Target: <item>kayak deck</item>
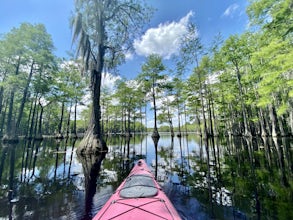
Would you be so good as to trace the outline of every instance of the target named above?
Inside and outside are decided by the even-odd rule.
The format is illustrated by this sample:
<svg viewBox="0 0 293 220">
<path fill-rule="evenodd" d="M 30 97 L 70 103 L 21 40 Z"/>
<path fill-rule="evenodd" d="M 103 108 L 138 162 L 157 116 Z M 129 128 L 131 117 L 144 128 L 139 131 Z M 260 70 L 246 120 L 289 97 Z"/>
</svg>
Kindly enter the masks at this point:
<svg viewBox="0 0 293 220">
<path fill-rule="evenodd" d="M 103 207 L 93 219 L 94 220 L 123 219 L 127 220 L 136 219 L 142 220 L 147 219 L 155 220 L 164 219 L 181 219 L 179 215 L 173 205 L 170 201 L 154 178 L 154 177 L 144 160 L 139 160 L 138 162 L 131 171 L 127 178 L 125 179 L 106 203 Z"/>
</svg>

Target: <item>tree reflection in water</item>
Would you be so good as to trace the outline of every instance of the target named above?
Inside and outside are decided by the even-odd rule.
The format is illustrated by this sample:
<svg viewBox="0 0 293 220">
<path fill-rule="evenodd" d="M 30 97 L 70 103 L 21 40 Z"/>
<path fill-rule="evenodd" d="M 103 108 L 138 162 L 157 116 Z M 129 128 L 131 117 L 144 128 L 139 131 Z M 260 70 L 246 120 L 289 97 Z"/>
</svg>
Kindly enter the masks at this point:
<svg viewBox="0 0 293 220">
<path fill-rule="evenodd" d="M 97 184 L 97 180 L 99 176 L 100 171 L 102 162 L 105 157 L 106 153 L 102 152 L 101 154 L 97 155 L 95 155 L 79 156 L 79 159 L 82 164 L 85 181 L 85 214 L 82 219 L 85 220 L 89 220 L 93 218 L 92 214 L 93 198 L 96 192 Z"/>
<path fill-rule="evenodd" d="M 109 153 L 105 155 L 92 156 L 88 158 L 77 158 L 75 148 L 79 140 L 66 140 L 58 141 L 51 139 L 40 141 L 26 140 L 14 145 L 0 145 L 0 218 L 7 219 L 91 219 L 99 210 L 130 171 L 134 162 L 141 158 L 145 159 L 165 191 L 181 215 L 185 219 L 209 219 L 213 217 L 219 219 L 293 219 L 293 212 L 291 205 L 293 196 L 292 175 L 292 139 L 250 138 L 229 137 L 221 139 L 211 139 L 203 140 L 198 136 L 190 134 L 188 136 L 174 137 L 163 135 L 156 141 L 152 140 L 151 136 L 135 136 L 128 138 L 117 136 L 108 138 Z"/>
</svg>

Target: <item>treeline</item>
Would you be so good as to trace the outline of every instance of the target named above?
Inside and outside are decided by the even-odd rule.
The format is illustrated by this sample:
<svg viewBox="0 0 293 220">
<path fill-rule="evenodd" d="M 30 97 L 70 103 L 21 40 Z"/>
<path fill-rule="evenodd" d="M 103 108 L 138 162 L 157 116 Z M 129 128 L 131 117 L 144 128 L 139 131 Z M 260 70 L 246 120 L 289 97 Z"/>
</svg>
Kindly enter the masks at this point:
<svg viewBox="0 0 293 220">
<path fill-rule="evenodd" d="M 87 129 L 90 118 L 90 111 L 91 106 L 88 102 L 87 94 L 89 94 L 88 81 L 87 75 L 81 75 L 83 68 L 79 61 L 75 59 L 67 60 L 61 59 L 54 55 L 54 46 L 50 35 L 48 34 L 44 25 L 40 24 L 33 25 L 28 23 L 23 23 L 18 27 L 13 29 L 8 33 L 2 35 L 0 39 L 0 136 L 3 141 L 17 141 L 20 136 L 37 139 L 42 139 L 44 135 L 59 138 L 71 136 L 76 137 L 80 133 L 84 133 Z M 136 100 L 128 95 L 128 91 L 121 91 L 121 100 L 110 109 L 107 105 L 109 98 L 107 95 L 107 87 L 102 89 L 103 95 L 101 108 L 103 112 L 102 123 L 102 128 L 105 133 L 125 133 L 129 134 L 135 131 L 146 132 L 144 124 L 134 118 L 142 117 L 134 115 L 132 103 Z M 110 118 L 108 112 L 117 116 Z M 127 98 L 133 99 L 126 103 Z"/>
<path fill-rule="evenodd" d="M 261 1 L 254 1 L 248 6 L 247 11 L 253 31 L 231 36 L 221 44 L 215 44 L 202 58 L 200 62 L 194 69 L 192 74 L 186 82 L 187 86 L 188 102 L 189 108 L 193 108 L 197 114 L 201 112 L 201 118 L 204 124 L 203 127 L 207 135 L 231 133 L 237 135 L 288 136 L 292 136 L 293 126 L 293 69 L 292 26 L 293 14 L 292 1 L 288 0 L 276 1 Z"/>
<path fill-rule="evenodd" d="M 161 57 L 154 55 L 149 56 L 141 68 L 141 73 L 133 80 L 122 79 L 117 82 L 114 92 L 108 88 L 101 88 L 101 127 L 104 134 L 119 133 L 129 135 L 133 132 L 145 132 L 150 125 L 147 114 L 149 106 L 154 110 L 154 134 L 158 135 L 158 123 L 169 127 L 173 136 L 175 127 L 176 132 L 194 131 L 206 137 L 210 136 L 231 134 L 236 135 L 291 136 L 293 129 L 293 91 L 292 4 L 290 0 L 274 1 L 258 0 L 251 3 L 247 9 L 252 29 L 240 35 L 234 35 L 225 40 L 218 36 L 210 48 L 204 48 L 195 34 L 195 24 L 190 24 L 189 33 L 182 41 L 180 54 L 175 58 L 172 67 L 166 67 Z M 86 110 L 77 118 L 77 107 L 86 103 L 84 98 L 87 93 L 87 79 L 80 74 L 82 67 L 77 60 L 63 60 L 55 56 L 52 39 L 42 24 L 33 25 L 25 23 L 1 36 L 0 41 L 0 134 L 4 140 L 16 140 L 20 135 L 29 138 L 42 138 L 43 134 L 61 137 L 85 131 L 90 117 Z"/>
<path fill-rule="evenodd" d="M 116 108 L 118 105 L 110 105 L 115 97 L 123 109 L 121 113 L 123 118 L 123 111 L 127 112 L 126 116 L 129 125 L 131 117 L 135 119 L 142 118 L 144 106 L 150 103 L 154 111 L 154 134 L 158 133 L 157 122 L 169 124 L 169 130 L 174 135 L 174 123 L 176 119 L 176 130 L 180 135 L 182 131 L 192 131 L 184 125 L 192 122 L 196 127 L 195 131 L 206 137 L 218 135 L 265 136 L 292 136 L 293 126 L 293 81 L 292 14 L 292 2 L 288 0 L 265 2 L 261 0 L 252 2 L 247 9 L 252 29 L 240 35 L 234 35 L 223 41 L 220 37 L 216 37 L 213 45 L 209 48 L 204 48 L 195 34 L 195 26 L 190 24 L 188 36 L 182 42 L 181 53 L 174 60 L 175 71 L 167 73 L 166 68 L 158 55 L 150 55 L 142 66 L 140 75 L 134 80 L 122 80 L 117 87 L 116 93 L 104 107 L 104 118 L 117 118 L 111 109 Z M 182 77 L 192 66 L 187 78 Z"/>
<path fill-rule="evenodd" d="M 85 82 L 81 78 L 79 67 L 77 62 L 61 60 L 53 54 L 54 48 L 51 37 L 47 32 L 43 24 L 38 24 L 34 25 L 26 23 L 22 23 L 18 28 L 13 28 L 9 33 L 3 34 L 0 40 L 0 134 L 4 141 L 17 141 L 19 136 L 24 136 L 28 138 L 42 138 L 43 134 L 54 135 L 61 137 L 65 134 L 76 133 L 76 123 L 71 123 L 76 121 L 76 108 L 80 104 L 85 93 Z"/>
</svg>

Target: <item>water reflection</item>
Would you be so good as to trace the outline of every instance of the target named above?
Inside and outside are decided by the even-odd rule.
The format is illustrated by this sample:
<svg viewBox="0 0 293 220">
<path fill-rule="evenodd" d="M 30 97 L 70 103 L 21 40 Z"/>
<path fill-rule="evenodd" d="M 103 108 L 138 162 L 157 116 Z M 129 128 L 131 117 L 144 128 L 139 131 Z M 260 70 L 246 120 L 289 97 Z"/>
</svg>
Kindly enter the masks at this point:
<svg viewBox="0 0 293 220">
<path fill-rule="evenodd" d="M 79 160 L 82 164 L 85 183 L 84 185 L 85 187 L 85 213 L 83 217 L 82 218 L 83 220 L 92 219 L 93 215 L 92 213 L 93 205 L 93 200 L 95 193 L 96 195 L 97 184 L 97 180 L 99 176 L 101 165 L 102 162 L 105 157 L 105 153 L 103 153 L 99 155 L 93 155 L 81 156 L 80 155 Z"/>
<path fill-rule="evenodd" d="M 154 162 L 155 170 L 155 175 L 154 175 L 156 180 L 158 180 L 158 144 L 160 137 L 161 136 L 156 136 L 152 135 L 152 139 L 154 144 L 155 152 L 155 164 Z"/>
<path fill-rule="evenodd" d="M 203 140 L 198 136 L 189 134 L 188 136 L 174 137 L 167 135 L 161 135 L 160 139 L 154 140 L 149 136 L 138 135 L 131 138 L 115 137 L 108 137 L 109 154 L 96 157 L 78 158 L 75 152 L 78 141 L 69 139 L 60 141 L 52 140 L 36 141 L 32 140 L 24 141 L 14 145 L 0 145 L 0 218 L 7 219 L 90 219 L 99 210 L 130 171 L 135 161 L 141 158 L 146 160 L 164 190 L 174 204 L 183 219 L 293 219 L 293 213 L 291 206 L 293 196 L 292 175 L 292 138 L 272 139 L 266 138 L 252 139 L 232 138 Z"/>
</svg>

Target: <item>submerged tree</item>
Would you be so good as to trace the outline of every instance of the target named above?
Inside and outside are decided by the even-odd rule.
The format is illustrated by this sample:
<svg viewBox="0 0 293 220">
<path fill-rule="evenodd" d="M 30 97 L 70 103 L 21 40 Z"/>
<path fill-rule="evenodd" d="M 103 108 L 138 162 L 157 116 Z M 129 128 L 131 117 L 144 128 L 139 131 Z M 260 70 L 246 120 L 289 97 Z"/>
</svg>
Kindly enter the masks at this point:
<svg viewBox="0 0 293 220">
<path fill-rule="evenodd" d="M 79 153 L 83 154 L 94 153 L 101 151 L 108 150 L 103 140 L 100 121 L 101 117 L 100 100 L 100 93 L 102 74 L 103 71 L 113 69 L 124 61 L 126 52 L 132 47 L 132 41 L 140 31 L 143 24 L 148 20 L 151 10 L 139 0 L 114 1 L 110 0 L 97 0 L 93 1 L 89 0 L 77 0 L 75 3 L 75 13 L 72 19 L 71 24 L 73 31 L 73 41 L 77 43 L 77 54 L 82 57 L 83 62 L 84 72 L 90 72 L 90 89 L 93 103 L 91 117 L 87 132 L 80 144 Z"/>
</svg>

